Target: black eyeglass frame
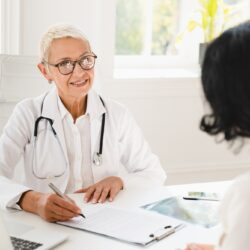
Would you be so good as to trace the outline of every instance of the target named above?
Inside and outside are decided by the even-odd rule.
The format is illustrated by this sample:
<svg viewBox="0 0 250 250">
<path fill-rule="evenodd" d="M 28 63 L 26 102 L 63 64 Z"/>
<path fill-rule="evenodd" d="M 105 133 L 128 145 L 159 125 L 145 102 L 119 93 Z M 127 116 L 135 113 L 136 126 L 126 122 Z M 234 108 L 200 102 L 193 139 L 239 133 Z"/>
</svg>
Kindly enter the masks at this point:
<svg viewBox="0 0 250 250">
<path fill-rule="evenodd" d="M 82 70 L 88 70 L 92 69 L 95 65 L 95 60 L 97 59 L 97 55 L 95 53 L 91 52 L 91 54 L 88 54 L 83 56 L 78 60 L 73 61 L 69 60 L 65 60 L 60 62 L 56 64 L 52 64 L 44 60 L 42 62 L 44 65 L 45 63 L 49 65 L 57 68 L 59 72 L 63 75 L 67 75 L 72 74 L 72 73 L 74 70 L 77 63 L 78 63 Z M 73 67 L 71 72 L 67 73 L 66 74 L 61 72 L 59 67 L 61 66 L 59 65 L 66 61 L 68 61 L 72 62 Z M 89 56 L 94 58 L 94 62 L 92 67 L 90 68 L 83 68 L 80 62 L 84 59 L 84 58 L 89 57 Z"/>
</svg>

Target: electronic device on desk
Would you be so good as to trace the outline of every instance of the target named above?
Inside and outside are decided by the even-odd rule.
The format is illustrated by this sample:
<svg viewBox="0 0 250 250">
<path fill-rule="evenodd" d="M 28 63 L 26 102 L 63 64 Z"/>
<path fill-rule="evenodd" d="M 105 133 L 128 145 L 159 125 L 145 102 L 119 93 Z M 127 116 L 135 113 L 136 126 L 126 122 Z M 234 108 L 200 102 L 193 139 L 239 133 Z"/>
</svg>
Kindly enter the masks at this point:
<svg viewBox="0 0 250 250">
<path fill-rule="evenodd" d="M 188 192 L 186 196 L 183 196 L 183 199 L 188 200 L 197 200 L 214 201 L 220 201 L 221 199 L 220 195 L 218 193 L 206 192 L 195 191 L 192 191 Z"/>
<path fill-rule="evenodd" d="M 42 230 L 20 223 L 15 222 L 11 220 L 4 220 L 0 213 L 0 234 L 1 236 L 0 249 L 7 250 L 31 250 L 36 249 L 41 250 L 50 249 L 61 243 L 67 239 L 67 235 L 66 234 L 50 230 Z"/>
</svg>

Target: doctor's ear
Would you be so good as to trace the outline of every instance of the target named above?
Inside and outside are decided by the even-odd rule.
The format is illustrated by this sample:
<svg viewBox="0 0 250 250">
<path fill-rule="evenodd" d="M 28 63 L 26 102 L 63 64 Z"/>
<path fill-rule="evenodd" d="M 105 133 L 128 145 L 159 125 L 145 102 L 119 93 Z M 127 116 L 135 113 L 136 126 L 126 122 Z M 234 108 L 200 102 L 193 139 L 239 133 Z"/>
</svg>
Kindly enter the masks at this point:
<svg viewBox="0 0 250 250">
<path fill-rule="evenodd" d="M 49 72 L 48 71 L 48 70 L 43 63 L 39 63 L 37 66 L 40 71 L 43 75 L 48 81 L 50 83 L 52 83 L 52 80 Z"/>
</svg>

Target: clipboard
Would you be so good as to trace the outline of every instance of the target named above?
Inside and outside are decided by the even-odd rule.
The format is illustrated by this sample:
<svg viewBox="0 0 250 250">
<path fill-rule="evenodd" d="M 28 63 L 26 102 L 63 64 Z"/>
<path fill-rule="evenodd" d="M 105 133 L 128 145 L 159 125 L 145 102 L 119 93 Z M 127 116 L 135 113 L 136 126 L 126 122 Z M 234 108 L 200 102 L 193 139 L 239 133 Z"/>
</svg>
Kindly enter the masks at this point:
<svg viewBox="0 0 250 250">
<path fill-rule="evenodd" d="M 84 209 L 85 219 L 81 217 L 76 217 L 71 220 L 64 222 L 56 222 L 58 224 L 76 229 L 94 233 L 103 236 L 132 244 L 144 246 L 155 243 L 175 233 L 179 230 L 183 228 L 185 224 L 175 219 L 141 209 L 141 208 L 130 210 L 132 209 L 125 209 L 109 206 L 97 205 L 91 209 Z"/>
<path fill-rule="evenodd" d="M 179 230 L 185 227 L 185 225 L 183 224 L 178 224 L 178 225 L 173 227 L 169 225 L 164 227 L 162 231 L 161 229 L 159 234 L 159 231 L 157 231 L 153 234 L 152 234 L 148 236 L 152 238 L 151 242 L 146 243 L 146 245 L 150 244 L 150 243 L 159 241 L 171 235 L 172 234 L 173 234 Z"/>
</svg>

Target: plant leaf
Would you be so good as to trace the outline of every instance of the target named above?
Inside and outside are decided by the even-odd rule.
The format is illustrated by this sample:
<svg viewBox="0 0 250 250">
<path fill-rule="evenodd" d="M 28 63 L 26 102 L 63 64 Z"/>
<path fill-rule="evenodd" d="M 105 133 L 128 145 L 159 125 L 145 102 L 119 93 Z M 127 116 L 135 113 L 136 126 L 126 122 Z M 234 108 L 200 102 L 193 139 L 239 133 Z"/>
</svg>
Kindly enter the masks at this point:
<svg viewBox="0 0 250 250">
<path fill-rule="evenodd" d="M 184 34 L 184 32 L 183 32 L 179 34 L 178 34 L 175 39 L 175 43 L 178 44 L 180 44 L 182 42 Z"/>
<path fill-rule="evenodd" d="M 218 10 L 219 5 L 221 1 L 219 0 L 209 0 L 208 5 L 208 12 L 210 17 L 215 17 Z"/>
<path fill-rule="evenodd" d="M 187 25 L 187 29 L 190 33 L 191 32 L 196 28 L 199 26 L 201 26 L 198 22 L 194 20 L 190 20 Z"/>
</svg>

